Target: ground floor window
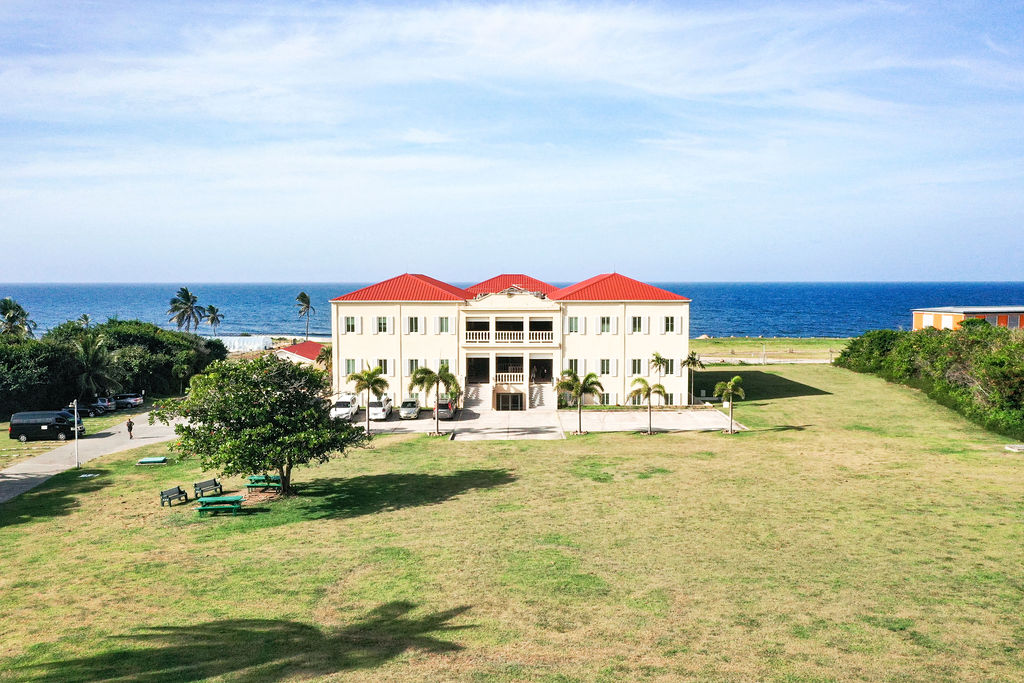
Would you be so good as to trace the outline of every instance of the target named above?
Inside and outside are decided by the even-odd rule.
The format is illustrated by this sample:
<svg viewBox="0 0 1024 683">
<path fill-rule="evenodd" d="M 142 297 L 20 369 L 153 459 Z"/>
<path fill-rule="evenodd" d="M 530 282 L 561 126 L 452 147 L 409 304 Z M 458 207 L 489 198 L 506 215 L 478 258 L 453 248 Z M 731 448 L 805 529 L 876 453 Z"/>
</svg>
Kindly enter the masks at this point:
<svg viewBox="0 0 1024 683">
<path fill-rule="evenodd" d="M 675 374 L 675 359 L 667 359 L 667 363 L 665 372 L 666 376 Z"/>
<path fill-rule="evenodd" d="M 496 395 L 496 409 L 500 411 L 520 411 L 524 410 L 523 394 L 519 393 L 500 393 Z"/>
<path fill-rule="evenodd" d="M 675 405 L 674 397 L 674 393 L 667 393 L 665 397 L 665 405 Z"/>
<path fill-rule="evenodd" d="M 356 372 L 356 363 L 355 359 L 345 359 L 345 370 L 346 376 L 350 375 Z"/>
<path fill-rule="evenodd" d="M 450 364 L 448 359 L 439 359 L 438 364 L 438 371 L 443 370 L 449 370 Z"/>
<path fill-rule="evenodd" d="M 632 405 L 636 406 L 641 405 L 643 401 L 641 396 L 639 395 L 633 395 L 631 399 L 631 401 Z"/>
<path fill-rule="evenodd" d="M 579 363 L 578 359 L 568 359 L 568 369 L 574 373 L 578 375 L 579 373 Z"/>
<path fill-rule="evenodd" d="M 610 405 L 610 393 L 601 393 L 600 396 L 600 405 Z"/>
</svg>

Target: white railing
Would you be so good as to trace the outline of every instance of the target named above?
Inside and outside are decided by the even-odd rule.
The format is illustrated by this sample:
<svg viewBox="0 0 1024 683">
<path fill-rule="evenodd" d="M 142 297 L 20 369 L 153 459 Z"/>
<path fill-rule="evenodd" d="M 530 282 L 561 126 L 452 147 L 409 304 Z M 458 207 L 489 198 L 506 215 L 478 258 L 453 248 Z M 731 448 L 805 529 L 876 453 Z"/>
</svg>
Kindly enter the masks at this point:
<svg viewBox="0 0 1024 683">
<path fill-rule="evenodd" d="M 554 341 L 554 335 L 553 331 L 530 331 L 528 339 L 532 343 L 549 343 Z"/>
<path fill-rule="evenodd" d="M 520 384 L 524 382 L 524 373 L 519 372 L 517 373 L 496 373 L 495 378 L 495 383 Z"/>
<path fill-rule="evenodd" d="M 465 342 L 489 342 L 490 336 L 490 331 L 466 331 Z"/>
<path fill-rule="evenodd" d="M 523 342 L 524 334 L 522 331 L 495 331 L 495 342 L 510 343 Z"/>
</svg>

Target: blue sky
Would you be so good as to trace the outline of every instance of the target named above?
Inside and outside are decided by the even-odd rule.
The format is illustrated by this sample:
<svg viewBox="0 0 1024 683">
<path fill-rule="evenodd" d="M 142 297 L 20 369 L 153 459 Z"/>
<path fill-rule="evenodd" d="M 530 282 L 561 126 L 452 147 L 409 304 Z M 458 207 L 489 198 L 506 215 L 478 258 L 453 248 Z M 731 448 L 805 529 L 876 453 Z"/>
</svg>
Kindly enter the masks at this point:
<svg viewBox="0 0 1024 683">
<path fill-rule="evenodd" d="M 611 270 L 658 281 L 1021 280 L 1024 249 L 1024 7 L 1022 2 L 700 3 L 492 3 L 56 2 L 0 1 L 0 222 L 5 252 L 0 281 L 369 281 L 409 270 L 466 282 L 512 270 L 564 282 Z"/>
</svg>

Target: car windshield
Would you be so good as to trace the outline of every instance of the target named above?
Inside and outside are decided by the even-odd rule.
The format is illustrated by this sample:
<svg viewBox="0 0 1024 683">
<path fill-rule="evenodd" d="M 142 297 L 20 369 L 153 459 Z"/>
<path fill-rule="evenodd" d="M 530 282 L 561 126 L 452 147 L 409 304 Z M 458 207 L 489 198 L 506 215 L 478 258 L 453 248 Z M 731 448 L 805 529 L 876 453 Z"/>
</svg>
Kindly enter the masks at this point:
<svg viewBox="0 0 1024 683">
<path fill-rule="evenodd" d="M 402 403 L 402 407 L 405 408 L 413 408 L 417 407 L 417 403 L 415 401 L 409 400 L 410 401 L 405 401 Z"/>
<path fill-rule="evenodd" d="M 335 404 L 335 406 L 341 408 L 346 408 L 351 406 L 349 405 L 351 405 L 349 401 L 340 401 Z"/>
<path fill-rule="evenodd" d="M 372 408 L 378 408 L 382 407 L 382 402 L 378 401 L 373 401 L 368 404 Z"/>
</svg>

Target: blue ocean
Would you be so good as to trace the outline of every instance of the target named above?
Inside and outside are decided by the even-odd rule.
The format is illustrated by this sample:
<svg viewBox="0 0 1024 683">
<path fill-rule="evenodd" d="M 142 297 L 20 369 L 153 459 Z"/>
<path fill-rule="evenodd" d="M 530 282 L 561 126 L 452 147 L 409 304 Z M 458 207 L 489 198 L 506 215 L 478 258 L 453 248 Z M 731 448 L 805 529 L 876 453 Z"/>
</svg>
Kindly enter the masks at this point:
<svg viewBox="0 0 1024 683">
<path fill-rule="evenodd" d="M 671 283 L 653 283 L 691 298 L 691 335 L 730 336 L 854 336 L 872 328 L 909 329 L 911 308 L 953 305 L 1024 305 L 1024 282 L 870 283 Z M 303 334 L 305 322 L 298 317 L 294 299 L 301 290 L 309 294 L 317 310 L 310 322 L 311 335 L 330 335 L 329 299 L 362 287 L 368 283 L 333 283 L 201 284 L 185 283 L 204 305 L 216 305 L 225 316 L 219 334 Z M 27 309 L 42 331 L 87 312 L 97 322 L 109 318 L 140 319 L 171 328 L 165 310 L 178 285 L 151 284 L 0 284 L 0 298 L 11 296 Z M 205 324 L 201 332 L 211 332 Z M 472 283 L 453 283 L 464 287 Z"/>
</svg>

